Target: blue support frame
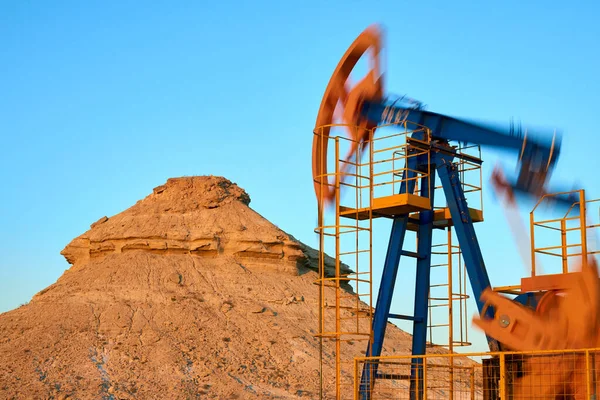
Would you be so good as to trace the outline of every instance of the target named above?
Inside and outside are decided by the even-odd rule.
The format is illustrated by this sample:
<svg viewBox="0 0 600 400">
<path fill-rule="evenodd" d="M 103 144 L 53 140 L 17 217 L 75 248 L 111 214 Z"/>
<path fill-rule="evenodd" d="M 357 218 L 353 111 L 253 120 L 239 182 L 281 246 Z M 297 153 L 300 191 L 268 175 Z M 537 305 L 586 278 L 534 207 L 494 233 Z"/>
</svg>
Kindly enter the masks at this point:
<svg viewBox="0 0 600 400">
<path fill-rule="evenodd" d="M 426 347 L 430 283 L 431 261 L 431 254 L 433 230 L 434 204 L 435 182 L 435 170 L 431 170 L 430 176 L 421 179 L 421 196 L 430 198 L 430 210 L 420 212 L 417 236 L 418 243 L 417 248 L 417 253 L 421 255 L 417 260 L 415 291 L 414 318 L 412 344 L 412 355 L 421 355 L 426 353 Z M 414 399 L 416 379 L 422 379 L 423 373 L 422 358 L 413 358 L 411 361 L 411 399 Z M 423 385 L 417 385 L 420 389 L 418 398 L 422 397 L 423 389 Z"/>
<path fill-rule="evenodd" d="M 402 248 L 408 224 L 408 214 L 396 216 L 393 220 L 388 247 L 385 260 L 372 324 L 373 336 L 372 342 L 369 342 L 366 354 L 367 357 L 380 355 L 382 350 L 385 333 L 390 313 L 391 305 L 400 259 L 403 252 Z M 364 399 L 370 399 L 377 372 L 377 364 L 366 363 L 361 377 L 360 392 Z M 415 187 L 416 179 L 417 157 L 409 157 L 407 161 L 407 168 L 403 173 L 403 177 L 399 193 L 412 193 Z"/>
<path fill-rule="evenodd" d="M 467 203 L 458 174 L 456 167 L 452 162 L 453 157 L 449 155 L 440 154 L 438 155 L 440 159 L 436 167 L 440 178 L 451 216 L 454 227 L 462 253 L 470 283 L 479 313 L 483 311 L 484 303 L 481 299 L 481 295 L 483 291 L 491 286 L 472 220 L 470 216 Z M 491 337 L 487 337 L 488 344 L 491 351 L 499 351 L 499 343 Z M 486 317 L 490 318 L 494 318 L 494 311 L 491 306 L 486 313 Z"/>
<path fill-rule="evenodd" d="M 428 300 L 429 300 L 433 222 L 434 191 L 436 171 L 440 179 L 448 205 L 457 237 L 461 247 L 465 264 L 479 312 L 484 308 L 480 298 L 482 291 L 491 286 L 472 221 L 469 214 L 466 200 L 450 149 L 447 153 L 437 150 L 433 150 L 429 166 L 434 168 L 428 177 L 421 178 L 421 195 L 430 197 L 431 210 L 420 212 L 418 229 L 417 268 L 415 292 L 414 317 L 399 316 L 413 321 L 412 356 L 418 356 L 426 354 Z M 381 355 L 388 319 L 397 315 L 389 314 L 401 255 L 408 253 L 402 249 L 408 223 L 408 213 L 394 218 L 373 319 L 373 339 L 366 352 L 367 357 Z M 423 357 L 413 357 L 411 365 L 410 399 L 415 400 L 423 398 Z M 365 363 L 361 378 L 360 390 L 361 400 L 371 400 L 371 393 L 377 377 L 377 363 Z M 424 166 L 423 160 L 417 160 L 413 157 L 408 160 L 408 177 L 413 178 L 402 182 L 400 193 L 411 193 L 414 189 L 416 172 L 409 171 Z M 487 337 L 491 351 L 498 350 L 498 344 L 494 339 Z M 493 317 L 493 309 L 489 308 L 486 315 Z M 419 387 L 418 394 L 415 387 Z"/>
<path fill-rule="evenodd" d="M 494 147 L 520 153 L 519 176 L 512 186 L 518 192 L 539 193 L 558 157 L 560 144 L 549 132 L 534 136 L 529 128 L 528 140 L 520 128 L 492 126 L 425 111 L 421 108 L 408 107 L 380 102 L 364 102 L 360 111 L 364 118 L 377 125 L 394 120 L 405 120 L 410 128 L 428 127 L 432 141 L 429 150 L 432 160 L 409 158 L 407 164 L 408 169 L 430 166 L 436 168 L 430 174 L 430 180 L 422 181 L 421 188 L 433 186 L 435 182 L 435 170 L 440 178 L 473 292 L 478 309 L 481 314 L 484 305 L 480 299 L 482 291 L 491 286 L 457 170 L 452 161 L 456 155 L 447 142 L 456 141 Z M 413 356 L 426 354 L 427 312 L 430 286 L 431 248 L 433 225 L 433 189 L 430 194 L 432 210 L 420 212 L 418 232 L 418 248 L 416 254 L 402 250 L 408 223 L 408 214 L 395 216 L 391 232 L 373 319 L 373 337 L 365 355 L 377 357 L 381 354 L 388 318 L 401 318 L 413 321 Z M 389 313 L 401 255 L 417 257 L 414 316 L 405 316 Z M 377 377 L 377 363 L 365 363 L 361 379 L 360 389 L 361 399 L 370 399 L 373 386 Z M 415 379 L 422 380 L 422 357 L 413 357 L 411 370 L 411 400 L 422 399 L 423 391 L 415 392 Z M 413 192 L 415 179 L 408 180 L 404 179 L 399 193 Z M 499 342 L 487 336 L 490 351 L 499 351 Z M 489 308 L 485 316 L 492 317 L 495 310 Z M 421 134 L 415 133 L 415 139 L 423 139 Z"/>
<path fill-rule="evenodd" d="M 461 119 L 425 110 L 398 106 L 392 106 L 379 102 L 364 102 L 361 112 L 362 116 L 371 122 L 379 124 L 397 120 L 406 120 L 410 126 L 413 122 L 426 127 L 431 131 L 432 138 L 442 140 L 449 140 L 483 145 L 506 150 L 521 152 L 528 155 L 536 154 L 540 159 L 540 165 L 549 164 L 553 166 L 558 158 L 560 149 L 560 137 L 554 137 L 554 132 L 544 130 L 536 133 L 531 127 L 527 129 L 528 140 L 524 140 L 525 130 L 519 126 L 506 127 Z M 418 126 L 411 126 L 411 128 L 418 128 Z"/>
<path fill-rule="evenodd" d="M 502 127 L 496 124 L 486 124 L 469 120 L 456 118 L 418 108 L 391 104 L 384 102 L 372 102 L 366 101 L 362 104 L 361 113 L 362 117 L 375 124 L 386 123 L 393 121 L 412 121 L 406 123 L 412 130 L 425 125 L 430 131 L 432 139 L 446 141 L 455 141 L 488 146 L 520 154 L 518 167 L 519 171 L 516 180 L 510 184 L 516 192 L 538 195 L 542 192 L 546 192 L 545 185 L 550 173 L 557 161 L 560 151 L 560 138 L 550 131 L 542 130 L 538 132 L 531 128 L 523 129 L 519 126 Z M 568 203 L 570 199 L 561 197 L 556 200 Z M 506 177 L 510 182 L 514 179 Z"/>
</svg>

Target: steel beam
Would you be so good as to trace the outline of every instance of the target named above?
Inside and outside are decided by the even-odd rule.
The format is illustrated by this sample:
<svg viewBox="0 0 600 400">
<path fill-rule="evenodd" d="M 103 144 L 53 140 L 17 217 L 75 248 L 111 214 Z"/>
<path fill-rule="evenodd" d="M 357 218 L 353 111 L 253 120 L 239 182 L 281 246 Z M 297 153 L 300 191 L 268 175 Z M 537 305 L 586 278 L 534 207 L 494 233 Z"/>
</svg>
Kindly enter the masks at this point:
<svg viewBox="0 0 600 400">
<path fill-rule="evenodd" d="M 436 167 L 442 184 L 443 189 L 451 215 L 455 232 L 457 236 L 475 300 L 480 314 L 484 308 L 484 303 L 481 299 L 481 295 L 483 291 L 491 286 L 472 220 L 469 215 L 467 203 L 458 174 L 457 168 L 452 162 L 452 157 L 439 154 L 440 159 Z M 499 344 L 495 339 L 487 337 L 488 343 L 491 351 L 495 351 L 499 350 Z M 490 318 L 493 318 L 493 310 L 490 306 L 485 314 Z"/>
<path fill-rule="evenodd" d="M 412 355 L 424 355 L 426 351 L 427 327 L 430 284 L 431 258 L 433 228 L 435 181 L 435 170 L 432 170 L 429 176 L 426 176 L 421 179 L 421 196 L 425 197 L 429 197 L 431 209 L 426 211 L 421 211 L 419 215 L 419 224 L 417 234 L 417 253 L 425 255 L 417 260 L 415 291 L 414 318 L 412 344 Z M 413 358 L 411 362 L 411 399 L 422 399 L 423 389 L 422 379 L 423 375 L 422 358 Z M 418 397 L 416 397 L 415 385 L 419 381 L 419 390 Z"/>
<path fill-rule="evenodd" d="M 389 316 L 394 289 L 404 241 L 408 223 L 408 214 L 394 217 L 385 260 L 372 324 L 373 338 L 369 343 L 366 353 L 366 357 L 378 357 L 381 353 Z M 366 400 L 370 399 L 378 367 L 377 363 L 365 363 L 361 378 L 360 391 L 360 398 Z M 415 186 L 417 157 L 408 157 L 407 166 L 404 172 L 399 193 L 413 193 Z"/>
<path fill-rule="evenodd" d="M 553 131 L 543 131 L 535 133 L 530 127 L 527 132 L 528 140 L 524 140 L 525 130 L 520 127 L 509 126 L 505 127 L 457 118 L 425 110 L 398 106 L 391 106 L 384 103 L 374 102 L 365 102 L 360 113 L 373 123 L 382 124 L 394 121 L 407 121 L 409 129 L 417 129 L 421 126 L 427 127 L 431 132 L 433 138 L 447 140 L 470 143 L 528 153 L 533 150 L 540 151 L 540 156 L 544 158 L 544 163 L 549 161 L 553 166 L 559 155 L 560 144 Z"/>
</svg>

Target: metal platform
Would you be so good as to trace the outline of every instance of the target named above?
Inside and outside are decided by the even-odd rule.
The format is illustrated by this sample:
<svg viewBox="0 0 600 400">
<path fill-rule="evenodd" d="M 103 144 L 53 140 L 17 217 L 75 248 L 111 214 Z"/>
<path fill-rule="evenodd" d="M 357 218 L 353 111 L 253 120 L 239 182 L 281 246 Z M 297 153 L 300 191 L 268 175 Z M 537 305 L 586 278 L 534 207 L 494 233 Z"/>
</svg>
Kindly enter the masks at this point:
<svg viewBox="0 0 600 400">
<path fill-rule="evenodd" d="M 434 228 L 440 229 L 444 229 L 450 227 L 454 225 L 452 219 L 449 207 L 447 207 L 434 210 L 434 223 L 433 221 Z M 470 217 L 473 223 L 482 222 L 483 220 L 483 214 L 482 210 L 472 208 L 468 208 Z M 409 221 L 407 229 L 411 231 L 416 231 L 418 226 L 418 214 L 414 214 L 409 217 Z"/>
<path fill-rule="evenodd" d="M 372 203 L 372 207 L 366 207 L 357 209 L 348 207 L 340 206 L 339 211 L 340 217 L 362 220 L 367 220 L 370 216 L 369 212 L 372 212 L 372 218 L 385 217 L 392 218 L 397 215 L 417 212 L 430 209 L 430 201 L 428 198 L 406 193 L 374 198 Z"/>
<path fill-rule="evenodd" d="M 369 217 L 369 210 L 371 210 L 372 218 L 392 218 L 399 215 L 410 213 L 409 222 L 407 228 L 410 231 L 416 231 L 418 226 L 418 212 L 429 209 L 429 199 L 420 196 L 409 194 L 397 194 L 373 199 L 373 208 L 366 207 L 357 209 L 343 206 L 339 206 L 339 216 L 345 218 L 361 220 L 367 220 Z M 446 207 L 434 210 L 434 228 L 443 229 L 454 226 L 451 216 L 450 209 Z M 469 214 L 473 224 L 484 221 L 482 210 L 473 208 L 469 208 Z"/>
</svg>

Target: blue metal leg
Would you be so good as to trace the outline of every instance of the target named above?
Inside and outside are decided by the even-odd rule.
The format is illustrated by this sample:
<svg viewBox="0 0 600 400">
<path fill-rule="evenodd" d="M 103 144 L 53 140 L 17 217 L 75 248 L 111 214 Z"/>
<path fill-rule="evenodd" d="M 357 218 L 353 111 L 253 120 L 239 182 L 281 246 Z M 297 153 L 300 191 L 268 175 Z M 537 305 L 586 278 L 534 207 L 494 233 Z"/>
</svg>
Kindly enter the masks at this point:
<svg viewBox="0 0 600 400">
<path fill-rule="evenodd" d="M 366 353 L 367 357 L 373 356 L 378 357 L 381 353 L 386 329 L 388 321 L 394 288 L 408 222 L 408 214 L 394 217 L 389 241 L 373 319 L 373 339 L 369 344 Z M 367 400 L 371 398 L 371 391 L 374 384 L 377 371 L 377 364 L 365 363 L 361 377 L 360 392 L 361 399 Z M 413 179 L 403 179 L 399 193 L 413 193 L 416 181 L 414 169 L 416 169 L 416 157 L 409 157 L 407 164 L 408 173 L 403 175 Z"/>
<path fill-rule="evenodd" d="M 431 259 L 432 236 L 433 230 L 433 215 L 435 180 L 435 170 L 433 170 L 429 177 L 421 178 L 421 196 L 425 197 L 429 196 L 430 200 L 431 210 L 420 212 L 419 225 L 417 235 L 418 240 L 417 251 L 419 255 L 417 262 L 415 294 L 414 315 L 414 319 L 412 343 L 412 354 L 417 356 L 426 354 L 427 323 L 430 283 Z M 423 365 L 423 358 L 413 358 L 411 364 L 411 382 L 410 387 L 411 399 L 421 399 L 423 395 Z M 419 381 L 419 392 L 417 398 L 416 388 L 417 378 Z"/>
<path fill-rule="evenodd" d="M 452 218 L 453 225 L 460 245 L 466 268 L 479 312 L 481 313 L 484 304 L 480 299 L 483 290 L 491 286 L 473 224 L 469 212 L 465 196 L 458 175 L 455 164 L 453 166 L 451 156 L 438 155 L 440 159 L 437 165 L 437 169 Z M 488 343 L 491 351 L 495 351 L 499 350 L 499 345 L 497 341 L 488 337 Z M 486 314 L 488 317 L 493 318 L 493 311 L 490 306 Z"/>
</svg>

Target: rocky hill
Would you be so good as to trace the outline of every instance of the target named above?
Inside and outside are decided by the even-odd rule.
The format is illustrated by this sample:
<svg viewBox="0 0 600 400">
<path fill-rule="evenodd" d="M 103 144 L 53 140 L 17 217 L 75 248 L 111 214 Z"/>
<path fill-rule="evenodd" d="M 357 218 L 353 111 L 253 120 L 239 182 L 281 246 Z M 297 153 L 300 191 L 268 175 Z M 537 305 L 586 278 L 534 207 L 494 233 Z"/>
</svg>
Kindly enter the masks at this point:
<svg viewBox="0 0 600 400">
<path fill-rule="evenodd" d="M 314 284 L 317 253 L 278 228 L 248 207 L 251 200 L 245 191 L 226 179 L 212 176 L 170 179 L 151 194 L 120 214 L 99 220 L 86 232 L 69 243 L 62 252 L 71 266 L 55 283 L 37 294 L 29 304 L 0 315 L 0 399 L 116 399 L 277 398 L 282 399 L 317 398 L 319 383 L 319 345 L 314 335 L 318 319 L 317 289 Z M 386 351 L 409 353 L 410 336 L 390 324 L 386 341 Z"/>
</svg>

